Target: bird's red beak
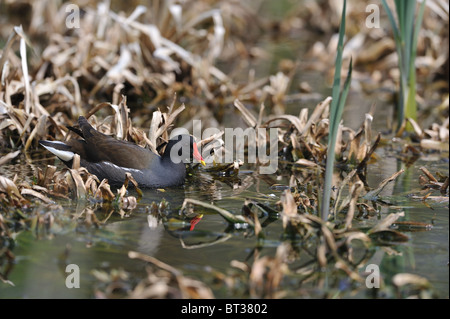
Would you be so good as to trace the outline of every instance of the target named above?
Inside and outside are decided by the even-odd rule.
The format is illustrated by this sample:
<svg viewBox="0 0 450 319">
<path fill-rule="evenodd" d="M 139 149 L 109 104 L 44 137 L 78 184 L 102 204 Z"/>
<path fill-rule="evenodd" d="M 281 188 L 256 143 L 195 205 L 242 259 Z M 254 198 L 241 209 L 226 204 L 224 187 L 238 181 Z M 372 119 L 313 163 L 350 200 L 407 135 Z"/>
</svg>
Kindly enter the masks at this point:
<svg viewBox="0 0 450 319">
<path fill-rule="evenodd" d="M 198 215 L 191 220 L 190 223 L 191 227 L 190 225 L 190 231 L 194 230 L 195 225 L 202 219 L 203 215 L 204 214 L 199 214 L 201 215 Z"/>
<path fill-rule="evenodd" d="M 197 147 L 197 145 L 194 141 L 193 146 L 193 157 L 197 160 L 204 166 L 206 166 L 206 165 Z"/>
</svg>

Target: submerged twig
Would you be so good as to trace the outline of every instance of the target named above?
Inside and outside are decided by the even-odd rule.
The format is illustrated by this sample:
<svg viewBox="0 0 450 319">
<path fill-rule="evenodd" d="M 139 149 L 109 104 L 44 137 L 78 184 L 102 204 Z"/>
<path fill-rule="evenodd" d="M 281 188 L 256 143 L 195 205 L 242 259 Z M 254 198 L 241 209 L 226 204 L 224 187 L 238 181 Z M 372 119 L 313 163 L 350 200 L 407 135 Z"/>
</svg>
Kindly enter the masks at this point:
<svg viewBox="0 0 450 319">
<path fill-rule="evenodd" d="M 250 220 L 246 218 L 241 215 L 235 215 L 221 208 L 214 205 L 203 202 L 198 200 L 187 198 L 184 201 L 180 211 L 184 210 L 188 204 L 191 204 L 201 206 L 215 211 L 219 213 L 224 219 L 233 224 L 237 223 L 239 224 L 243 223 L 247 224 L 252 227 L 254 227 L 254 223 Z"/>
</svg>

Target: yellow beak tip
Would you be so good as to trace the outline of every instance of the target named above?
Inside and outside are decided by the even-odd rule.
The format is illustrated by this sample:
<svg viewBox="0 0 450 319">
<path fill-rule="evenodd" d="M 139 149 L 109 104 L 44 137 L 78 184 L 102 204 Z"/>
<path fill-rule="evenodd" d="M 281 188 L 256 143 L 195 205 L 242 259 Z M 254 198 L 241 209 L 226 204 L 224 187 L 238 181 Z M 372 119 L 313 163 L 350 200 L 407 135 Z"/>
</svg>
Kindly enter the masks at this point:
<svg viewBox="0 0 450 319">
<path fill-rule="evenodd" d="M 200 163 L 204 166 L 206 166 L 206 162 L 205 164 L 204 160 L 200 160 L 202 161 Z"/>
</svg>

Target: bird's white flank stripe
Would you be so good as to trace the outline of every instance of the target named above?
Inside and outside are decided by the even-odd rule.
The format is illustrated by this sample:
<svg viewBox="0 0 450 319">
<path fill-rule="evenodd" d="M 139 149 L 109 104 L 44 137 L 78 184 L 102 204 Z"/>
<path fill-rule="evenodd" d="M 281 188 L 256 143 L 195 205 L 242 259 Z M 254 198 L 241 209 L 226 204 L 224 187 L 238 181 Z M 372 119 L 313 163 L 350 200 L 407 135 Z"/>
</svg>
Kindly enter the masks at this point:
<svg viewBox="0 0 450 319">
<path fill-rule="evenodd" d="M 43 145 L 46 149 L 55 155 L 59 158 L 64 161 L 69 161 L 73 159 L 74 155 L 74 153 L 69 151 L 65 151 L 59 150 L 53 147 Z"/>
</svg>

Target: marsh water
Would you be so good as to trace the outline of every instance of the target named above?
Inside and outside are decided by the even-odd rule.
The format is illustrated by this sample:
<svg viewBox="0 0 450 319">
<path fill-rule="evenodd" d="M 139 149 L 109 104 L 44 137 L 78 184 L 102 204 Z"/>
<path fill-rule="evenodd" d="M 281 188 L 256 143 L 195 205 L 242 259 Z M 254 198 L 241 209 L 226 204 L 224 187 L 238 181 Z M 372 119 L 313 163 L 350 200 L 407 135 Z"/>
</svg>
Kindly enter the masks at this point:
<svg viewBox="0 0 450 319">
<path fill-rule="evenodd" d="M 128 258 L 128 251 L 138 251 L 154 257 L 182 271 L 184 275 L 198 279 L 211 286 L 216 297 L 240 297 L 239 291 L 230 292 L 224 286 L 214 284 L 217 271 L 228 275 L 232 260 L 244 262 L 252 260 L 256 248 L 260 254 L 273 256 L 278 246 L 284 239 L 281 219 L 273 221 L 264 228 L 265 239 L 261 243 L 245 229 L 234 229 L 217 213 L 197 208 L 197 212 L 203 213 L 203 217 L 192 231 L 188 222 L 182 220 L 179 209 L 186 197 L 209 202 L 237 214 L 241 213 L 244 202 L 248 197 L 273 207 L 279 200 L 284 188 L 272 185 L 289 185 L 289 171 L 278 175 L 259 175 L 256 166 L 243 165 L 237 177 L 221 178 L 200 168 L 187 181 L 186 186 L 163 191 L 145 190 L 137 208 L 125 216 L 121 216 L 110 208 L 86 201 L 68 200 L 57 201 L 61 208 L 54 210 L 54 206 L 34 204 L 30 209 L 37 215 L 42 216 L 51 209 L 55 219 L 51 229 L 25 230 L 18 233 L 13 243 L 14 263 L 8 271 L 8 283 L 1 283 L 0 298 L 95 298 L 95 289 L 103 284 L 94 273 L 100 271 L 108 273 L 115 269 L 124 270 L 137 280 L 145 277 L 145 262 Z M 431 229 L 406 233 L 410 238 L 408 242 L 388 247 L 373 247 L 372 256 L 368 263 L 379 264 L 383 280 L 388 283 L 396 273 L 413 273 L 427 278 L 438 298 L 448 298 L 449 277 L 448 264 L 449 241 L 448 222 L 448 202 L 421 201 L 410 196 L 421 191 L 418 179 L 421 165 L 430 171 L 448 174 L 448 154 L 437 154 L 420 156 L 392 185 L 388 185 L 381 195 L 389 205 L 380 205 L 380 219 L 392 212 L 405 211 L 405 220 L 433 224 Z M 385 131 L 386 118 L 392 113 L 392 106 L 374 96 L 368 98 L 358 93 L 349 95 L 349 104 L 344 113 L 344 123 L 354 129 L 358 128 L 374 102 L 378 103 L 377 113 L 384 116 L 374 116 L 374 131 Z M 47 154 L 38 152 L 18 157 L 7 165 L 0 166 L 0 174 L 12 178 L 17 174 L 19 180 L 31 181 L 37 167 L 45 168 L 49 164 L 62 168 L 61 162 Z M 373 187 L 400 169 L 405 167 L 400 155 L 401 146 L 390 145 L 377 149 L 377 160 L 368 167 L 368 184 Z M 346 278 L 342 278 L 336 283 L 318 289 L 314 281 L 303 284 L 300 289 L 296 281 L 287 278 L 283 287 L 289 291 L 287 297 L 321 297 L 330 291 L 338 291 L 340 297 L 371 298 L 371 289 L 361 290 L 355 296 L 350 289 L 341 288 Z M 65 267 L 69 264 L 76 264 L 80 271 L 80 288 L 70 289 L 66 287 L 67 272 Z M 93 209 L 99 221 L 106 221 L 97 227 L 77 223 L 75 216 L 81 216 L 86 208 Z M 149 213 L 153 202 L 160 203 L 163 198 L 169 203 L 164 220 L 152 220 Z M 312 108 L 319 100 L 294 101 L 287 106 L 287 113 L 298 114 L 302 107 Z M 304 74 L 297 82 L 304 80 L 320 82 L 326 95 L 323 75 L 315 73 L 313 80 L 310 74 Z M 281 45 L 274 46 L 277 61 L 283 57 Z M 231 107 L 225 117 L 235 123 L 235 113 Z M 364 227 L 366 221 L 360 221 L 359 226 Z"/>
<path fill-rule="evenodd" d="M 239 214 L 247 197 L 273 207 L 279 200 L 285 186 L 289 185 L 289 172 L 267 176 L 259 175 L 255 166 L 243 165 L 237 177 L 221 178 L 200 168 L 187 181 L 184 187 L 161 190 L 145 190 L 136 209 L 121 217 L 113 208 L 93 202 L 61 199 L 54 206 L 35 203 L 29 209 L 37 216 L 42 216 L 51 211 L 54 218 L 52 228 L 22 229 L 10 244 L 15 257 L 14 262 L 7 270 L 7 282 L 0 283 L 0 298 L 94 298 L 96 289 L 103 284 L 95 274 L 102 271 L 109 273 L 115 269 L 125 270 L 135 282 L 146 276 L 146 263 L 128 257 L 128 251 L 142 252 L 178 269 L 186 276 L 201 280 L 211 287 L 216 297 L 240 298 L 239 286 L 232 292 L 216 282 L 216 272 L 230 274 L 232 260 L 243 262 L 251 261 L 257 248 L 260 254 L 273 256 L 278 246 L 284 241 L 282 219 L 273 220 L 264 227 L 265 240 L 260 241 L 246 229 L 233 228 L 216 212 L 196 208 L 203 216 L 194 229 L 180 217 L 179 209 L 186 197 L 213 203 L 231 212 Z M 438 172 L 448 175 L 448 153 L 420 156 L 397 180 L 386 187 L 380 195 L 387 205 L 380 205 L 379 219 L 392 212 L 405 211 L 405 220 L 433 224 L 432 228 L 406 233 L 409 239 L 406 243 L 372 247 L 372 256 L 367 263 L 379 265 L 384 282 L 389 283 L 396 273 L 412 273 L 427 278 L 438 298 L 449 298 L 449 234 L 448 227 L 449 221 L 448 202 L 414 199 L 412 195 L 420 193 L 419 168 L 423 166 L 433 173 Z M 315 281 L 303 283 L 300 287 L 294 277 L 285 276 L 282 287 L 288 291 L 286 297 L 323 297 L 325 293 L 342 297 L 371 298 L 373 294 L 370 289 L 360 289 L 356 295 L 345 284 L 345 277 L 330 281 L 319 289 Z M 386 118 L 392 117 L 392 106 L 374 96 L 367 98 L 359 93 L 351 94 L 344 115 L 344 124 L 355 129 L 359 127 L 373 103 L 377 103 L 377 112 L 374 118 L 374 131 L 385 131 Z M 47 154 L 37 152 L 26 155 L 22 154 L 6 165 L 0 166 L 0 174 L 12 178 L 17 174 L 19 180 L 31 181 L 38 166 L 44 168 L 49 164 L 62 168 L 61 162 Z M 399 154 L 400 147 L 387 146 L 377 149 L 377 160 L 368 167 L 368 184 L 373 187 L 405 166 Z M 265 39 L 264 47 L 274 56 L 273 60 L 258 66 L 257 74 L 273 74 L 281 58 L 297 58 L 292 55 L 306 50 L 307 44 L 298 41 L 282 42 Z M 295 83 L 307 80 L 316 92 L 329 94 L 330 90 L 324 83 L 324 76 L 317 73 L 300 73 Z M 68 263 L 78 265 L 80 272 L 80 287 L 69 289 L 66 285 Z M 307 101 L 291 101 L 285 112 L 298 115 L 301 107 L 311 108 L 325 96 Z M 99 227 L 78 222 L 76 216 L 82 216 L 87 208 L 92 209 L 101 223 Z M 164 199 L 170 204 L 164 211 L 164 219 L 154 219 L 150 213 L 153 202 L 159 203 Z M 231 105 L 227 114 L 230 123 L 236 123 L 234 110 Z M 357 226 L 364 227 L 368 221 L 360 220 Z M 330 264 L 330 269 L 322 270 L 325 274 L 332 271 Z"/>
<path fill-rule="evenodd" d="M 93 272 L 121 269 L 138 278 L 145 277 L 145 263 L 128 257 L 128 251 L 138 251 L 154 257 L 180 270 L 186 275 L 211 284 L 216 297 L 235 297 L 222 286 L 213 286 L 216 271 L 227 274 L 232 260 L 244 262 L 251 259 L 257 246 L 261 254 L 274 255 L 277 246 L 283 241 L 281 220 L 275 220 L 264 228 L 265 238 L 262 243 L 242 229 L 232 228 L 219 214 L 203 209 L 204 216 L 192 231 L 188 223 L 177 217 L 184 198 L 192 198 L 214 203 L 218 206 L 239 214 L 247 197 L 273 206 L 283 191 L 283 187 L 272 187 L 272 184 L 289 185 L 289 176 L 260 176 L 255 169 L 243 166 L 237 178 L 218 180 L 213 174 L 198 170 L 183 187 L 162 191 L 146 190 L 136 209 L 126 216 L 121 217 L 106 207 L 98 208 L 98 204 L 83 201 L 65 200 L 58 201 L 62 208 L 53 211 L 55 220 L 50 230 L 24 230 L 17 234 L 14 245 L 15 262 L 8 274 L 11 285 L 3 283 L 0 292 L 0 298 L 94 298 L 95 287 L 101 284 Z M 428 278 L 439 298 L 448 298 L 448 245 L 448 202 L 423 201 L 411 198 L 411 194 L 418 193 L 420 189 L 418 182 L 419 167 L 425 166 L 431 171 L 448 172 L 448 161 L 438 156 L 418 159 L 394 184 L 388 186 L 381 195 L 391 205 L 381 206 L 380 217 L 401 210 L 405 212 L 405 219 L 433 224 L 431 229 L 415 232 L 405 232 L 410 238 L 408 242 L 388 247 L 375 247 L 369 263 L 379 264 L 383 280 L 388 282 L 395 273 L 412 273 Z M 369 185 L 375 185 L 399 169 L 402 164 L 396 153 L 384 147 L 378 151 L 379 159 L 369 167 Z M 16 173 L 25 178 L 32 176 L 34 167 L 49 164 L 61 165 L 54 159 L 27 159 L 21 157 L 16 162 L 1 168 L 1 173 L 10 176 Z M 77 223 L 75 216 L 80 216 L 84 209 L 93 208 L 98 219 L 106 222 L 98 228 Z M 80 270 L 80 289 L 70 289 L 66 287 L 66 264 L 76 264 Z M 151 218 L 150 209 L 152 202 L 159 203 L 164 197 L 170 205 L 165 210 L 166 219 L 158 221 Z M 307 291 L 308 297 L 321 297 L 324 292 L 316 290 L 315 281 L 302 285 L 302 296 Z M 31 209 L 41 216 L 52 208 L 46 205 L 34 205 Z M 286 285 L 291 285 L 288 296 L 293 298 L 299 295 L 299 287 L 288 281 Z M 354 297 L 367 298 L 372 294 L 368 291 L 353 296 L 343 290 L 341 297 Z"/>
</svg>

